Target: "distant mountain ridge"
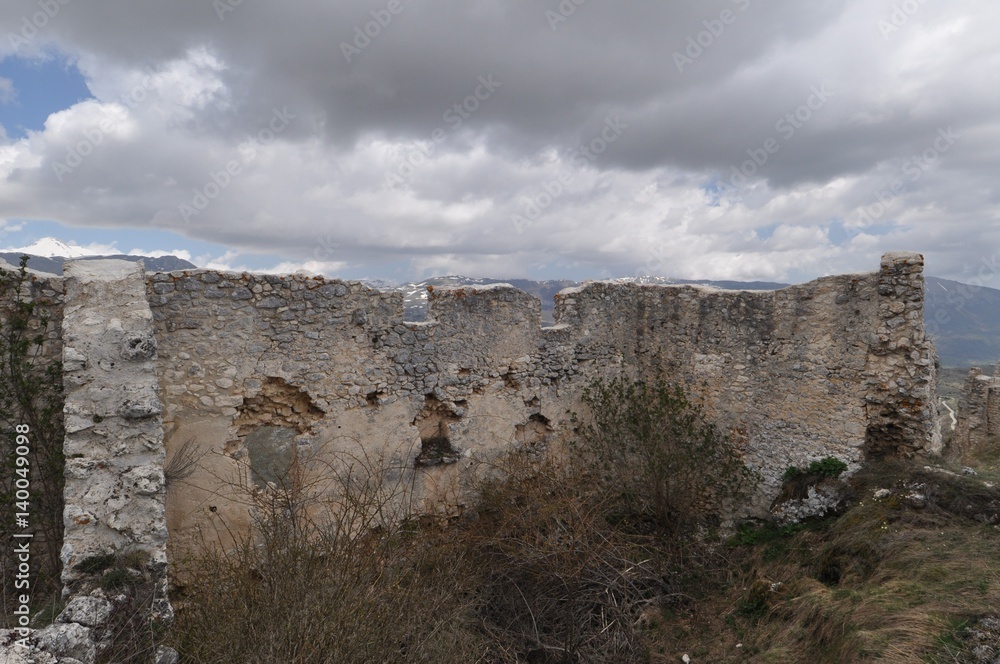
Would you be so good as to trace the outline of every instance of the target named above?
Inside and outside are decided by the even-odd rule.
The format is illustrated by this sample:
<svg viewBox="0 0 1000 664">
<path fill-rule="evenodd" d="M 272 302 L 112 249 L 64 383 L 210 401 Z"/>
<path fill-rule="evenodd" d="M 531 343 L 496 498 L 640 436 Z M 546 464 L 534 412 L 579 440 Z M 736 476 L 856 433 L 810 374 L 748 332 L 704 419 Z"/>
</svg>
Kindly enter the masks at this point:
<svg viewBox="0 0 1000 664">
<path fill-rule="evenodd" d="M 196 266 L 190 262 L 172 255 L 156 257 L 128 254 L 108 254 L 96 255 L 93 249 L 69 244 L 55 237 L 44 237 L 25 247 L 11 251 L 0 251 L 0 259 L 14 266 L 18 266 L 22 255 L 29 255 L 27 266 L 31 269 L 62 276 L 62 264 L 68 260 L 118 259 L 136 262 L 141 261 L 147 271 L 168 271 L 188 269 L 194 269 Z"/>
<path fill-rule="evenodd" d="M 955 281 L 928 276 L 926 280 L 925 298 L 925 318 L 928 333 L 934 341 L 942 366 L 962 367 L 977 366 L 987 369 L 993 366 L 1000 358 L 1000 290 L 983 286 L 975 286 Z"/>
<path fill-rule="evenodd" d="M 90 255 L 66 257 L 58 256 L 51 257 L 28 254 L 29 258 L 27 265 L 31 269 L 62 276 L 62 264 L 69 260 L 84 260 L 117 259 L 143 263 L 147 271 L 165 272 L 170 271 L 197 268 L 194 264 L 172 255 L 157 257 L 152 257 L 120 254 L 95 256 Z M 12 265 L 16 266 L 20 263 L 21 252 L 0 252 L 0 258 Z"/>
</svg>

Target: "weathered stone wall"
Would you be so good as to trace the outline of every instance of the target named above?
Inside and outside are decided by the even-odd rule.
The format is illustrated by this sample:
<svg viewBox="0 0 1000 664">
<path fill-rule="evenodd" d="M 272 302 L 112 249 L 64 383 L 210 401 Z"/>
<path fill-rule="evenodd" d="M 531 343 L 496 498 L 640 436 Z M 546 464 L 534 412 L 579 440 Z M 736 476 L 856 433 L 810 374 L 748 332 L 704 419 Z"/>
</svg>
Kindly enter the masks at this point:
<svg viewBox="0 0 1000 664">
<path fill-rule="evenodd" d="M 622 371 L 649 376 L 661 371 L 684 382 L 746 449 L 746 459 L 766 479 L 760 505 L 775 497 L 784 469 L 830 455 L 854 464 L 869 456 L 941 451 L 935 416 L 933 349 L 923 335 L 923 260 L 918 254 L 888 254 L 877 273 L 831 277 L 773 292 L 725 291 L 687 286 L 643 286 L 597 282 L 557 295 L 554 328 L 540 328 L 538 300 L 509 286 L 435 289 L 430 295 L 427 323 L 403 322 L 401 295 L 376 291 L 363 285 L 313 277 L 240 274 L 200 270 L 148 275 L 147 286 L 159 347 L 158 362 L 168 454 L 198 459 L 198 468 L 167 501 L 172 543 L 189 547 L 206 534 L 244 526 L 249 517 L 245 492 L 254 490 L 246 461 L 285 469 L 295 456 L 321 468 L 339 455 L 376 457 L 396 468 L 416 499 L 455 492 L 463 470 L 513 444 L 545 444 L 570 430 L 569 412 L 581 411 L 580 392 L 593 378 Z M 270 430 L 264 439 L 247 439 L 263 427 L 281 427 L 287 436 Z"/>
<path fill-rule="evenodd" d="M 948 454 L 957 459 L 964 455 L 984 450 L 1000 441 L 1000 363 L 990 376 L 984 375 L 979 367 L 973 367 L 966 378 L 959 400 L 956 426 Z"/>
<path fill-rule="evenodd" d="M 50 292 L 66 291 L 62 329 L 66 388 L 67 462 L 65 577 L 70 588 L 79 580 L 74 565 L 85 557 L 137 547 L 162 564 L 165 540 L 182 549 L 218 541 L 247 527 L 256 498 L 269 484 L 280 484 L 293 466 L 307 475 L 295 480 L 325 491 L 320 481 L 343 460 L 384 469 L 405 500 L 461 503 L 461 480 L 468 470 L 514 445 L 544 448 L 572 431 L 571 412 L 582 412 L 581 392 L 595 378 L 623 372 L 643 378 L 661 374 L 683 383 L 730 434 L 765 481 L 755 509 L 765 509 L 778 492 L 785 468 L 832 455 L 854 465 L 871 456 L 939 453 L 933 349 L 924 334 L 922 256 L 887 253 L 878 272 L 830 277 L 772 292 L 730 291 L 688 286 L 644 286 L 598 282 L 561 292 L 556 298 L 554 327 L 541 328 L 539 301 L 511 287 L 442 288 L 430 292 L 427 323 L 404 322 L 402 296 L 339 280 L 198 270 L 144 275 L 134 263 L 79 263 L 68 268 L 66 280 L 48 279 Z"/>
<path fill-rule="evenodd" d="M 144 297 L 143 265 L 121 260 L 67 262 L 64 270 L 66 291 L 63 325 L 63 360 L 65 399 L 66 506 L 63 551 L 63 582 L 70 585 L 80 577 L 77 565 L 90 557 L 139 550 L 148 553 L 154 565 L 165 566 L 167 533 L 164 515 L 163 436 L 156 373 L 156 341 L 153 336 L 151 311 Z"/>
<path fill-rule="evenodd" d="M 172 612 L 166 596 L 166 530 L 163 469 L 164 451 L 156 366 L 156 349 L 141 263 L 111 260 L 66 263 L 63 278 L 33 279 L 31 293 L 36 302 L 50 302 L 38 313 L 54 319 L 53 331 L 59 335 L 42 346 L 45 359 L 63 362 L 65 475 L 62 553 L 62 577 L 66 606 L 53 624 L 37 631 L 13 630 L 1 635 L 0 659 L 13 662 L 94 662 L 105 622 L 112 616 L 120 599 L 111 598 L 101 589 L 100 574 L 119 556 L 129 556 L 150 580 L 152 605 L 147 607 L 152 620 L 170 619 Z"/>
</svg>

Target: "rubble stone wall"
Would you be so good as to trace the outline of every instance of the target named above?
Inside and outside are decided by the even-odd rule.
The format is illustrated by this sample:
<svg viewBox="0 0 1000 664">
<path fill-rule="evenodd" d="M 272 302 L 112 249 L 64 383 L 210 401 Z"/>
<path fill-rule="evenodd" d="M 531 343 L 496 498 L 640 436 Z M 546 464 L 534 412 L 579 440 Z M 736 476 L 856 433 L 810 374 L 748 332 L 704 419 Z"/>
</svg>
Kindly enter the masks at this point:
<svg viewBox="0 0 1000 664">
<path fill-rule="evenodd" d="M 936 429 L 935 364 L 931 343 L 924 337 L 922 256 L 902 253 L 885 255 L 879 272 L 828 277 L 773 292 L 730 291 L 690 286 L 650 286 L 597 282 L 557 294 L 554 327 L 541 328 L 539 300 L 508 286 L 433 289 L 426 323 L 404 322 L 401 294 L 376 291 L 361 284 L 297 275 L 279 276 L 197 270 L 147 275 L 147 291 L 159 344 L 158 364 L 168 456 L 181 450 L 200 459 L 199 468 L 168 501 L 169 527 L 174 545 L 194 545 L 208 523 L 214 533 L 246 523 L 247 460 L 286 466 L 293 455 L 313 459 L 318 469 L 338 455 L 374 455 L 398 468 L 418 501 L 428 495 L 457 495 L 463 471 L 513 445 L 552 443 L 571 430 L 571 412 L 582 412 L 581 391 L 592 379 L 620 372 L 649 377 L 659 373 L 683 382 L 746 450 L 746 461 L 764 476 L 761 506 L 776 495 L 784 469 L 830 455 L 856 465 L 868 456 L 940 453 L 940 435 Z M 263 427 L 279 427 L 289 433 L 259 445 L 247 437 Z"/>
<path fill-rule="evenodd" d="M 832 455 L 855 467 L 871 456 L 939 454 L 933 348 L 924 333 L 922 255 L 910 253 L 886 254 L 877 272 L 827 277 L 772 292 L 730 291 L 694 286 L 656 286 L 595 282 L 556 295 L 554 327 L 541 328 L 539 300 L 509 286 L 442 288 L 429 293 L 427 322 L 404 322 L 402 294 L 375 290 L 360 283 L 297 275 L 281 276 L 199 270 L 145 274 L 118 261 L 68 265 L 62 334 L 66 387 L 66 583 L 75 583 L 74 561 L 103 552 L 139 547 L 160 563 L 166 541 L 183 550 L 242 531 L 253 514 L 251 497 L 295 467 L 308 474 L 311 488 L 342 460 L 386 469 L 407 500 L 461 503 L 462 477 L 476 465 L 515 445 L 543 449 L 562 440 L 573 430 L 572 412 L 583 413 L 582 391 L 593 379 L 624 373 L 636 377 L 663 376 L 682 383 L 732 437 L 764 480 L 756 507 L 764 510 L 779 491 L 784 470 Z"/>
<path fill-rule="evenodd" d="M 960 396 L 957 412 L 957 421 L 952 441 L 949 450 L 949 455 L 957 458 L 965 454 L 983 450 L 1000 441 L 1000 364 L 997 364 L 992 376 L 984 375 L 979 367 L 973 367 L 967 377 Z"/>
</svg>

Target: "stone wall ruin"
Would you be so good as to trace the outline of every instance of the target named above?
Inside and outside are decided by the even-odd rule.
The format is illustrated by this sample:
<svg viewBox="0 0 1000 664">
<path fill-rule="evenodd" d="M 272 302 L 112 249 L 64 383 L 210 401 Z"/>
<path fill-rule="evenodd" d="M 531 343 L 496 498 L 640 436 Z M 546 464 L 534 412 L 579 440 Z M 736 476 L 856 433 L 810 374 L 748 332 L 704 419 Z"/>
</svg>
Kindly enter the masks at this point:
<svg viewBox="0 0 1000 664">
<path fill-rule="evenodd" d="M 993 370 L 992 376 L 984 375 L 981 369 L 977 367 L 971 368 L 963 386 L 957 410 L 957 420 L 952 440 L 949 446 L 949 456 L 959 458 L 964 455 L 985 451 L 1000 442 L 1000 363 Z"/>
<path fill-rule="evenodd" d="M 283 276 L 198 270 L 144 274 L 138 264 L 110 261 L 68 263 L 65 278 L 42 279 L 64 295 L 63 334 L 67 387 L 66 582 L 74 582 L 73 562 L 83 555 L 140 547 L 156 562 L 166 561 L 167 545 L 181 552 L 247 526 L 251 517 L 242 492 L 275 485 L 295 463 L 316 477 L 344 458 L 383 464 L 416 505 L 461 504 L 463 474 L 514 445 L 542 450 L 572 434 L 571 412 L 582 412 L 581 391 L 594 379 L 623 373 L 640 378 L 665 373 L 683 384 L 744 450 L 746 462 L 764 477 L 755 508 L 763 511 L 780 490 L 783 472 L 832 455 L 854 467 L 871 457 L 939 453 L 933 347 L 924 334 L 922 255 L 910 253 L 885 254 L 878 272 L 827 277 L 775 291 L 729 291 L 697 286 L 650 286 L 595 281 L 556 295 L 554 326 L 541 328 L 539 300 L 507 285 L 433 289 L 425 323 L 404 321 L 402 295 L 357 283 L 296 274 Z"/>
</svg>

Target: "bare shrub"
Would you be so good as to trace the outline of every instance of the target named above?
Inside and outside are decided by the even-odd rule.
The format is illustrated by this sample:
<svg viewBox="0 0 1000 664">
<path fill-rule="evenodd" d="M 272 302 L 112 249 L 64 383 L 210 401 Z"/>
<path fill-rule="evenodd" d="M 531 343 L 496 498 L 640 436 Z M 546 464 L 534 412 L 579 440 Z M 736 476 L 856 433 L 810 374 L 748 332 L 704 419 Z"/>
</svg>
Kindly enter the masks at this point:
<svg viewBox="0 0 1000 664">
<path fill-rule="evenodd" d="M 472 567 L 468 571 L 477 589 L 475 608 L 476 622 L 489 643 L 490 662 L 647 662 L 648 654 L 636 622 L 643 608 L 665 600 L 669 592 L 658 557 L 649 540 L 623 536 L 606 521 L 606 504 L 598 500 L 581 476 L 547 461 L 536 461 L 520 452 L 502 459 L 499 475 L 479 484 L 478 519 L 465 525 L 457 535 Z"/>
<path fill-rule="evenodd" d="M 467 662 L 469 632 L 462 630 L 460 587 L 452 578 L 453 561 L 442 558 L 443 549 L 422 538 L 406 511 L 408 489 L 384 457 L 345 456 L 322 478 L 324 492 L 331 481 L 337 488 L 336 495 L 321 494 L 300 468 L 288 481 L 255 494 L 253 531 L 238 537 L 230 551 L 210 547 L 199 557 L 186 562 L 180 571 L 184 585 L 175 591 L 176 620 L 172 639 L 177 650 L 194 661 L 283 662 Z"/>
<path fill-rule="evenodd" d="M 374 452 L 358 441 L 346 451 L 293 461 L 286 476 L 262 489 L 247 477 L 237 484 L 253 517 L 253 529 L 226 552 L 214 547 L 179 570 L 184 584 L 174 594 L 177 617 L 173 643 L 191 661 L 288 662 L 346 662 L 623 663 L 651 661 L 647 624 L 664 610 L 687 607 L 720 582 L 727 562 L 693 530 L 704 521 L 679 513 L 684 509 L 718 508 L 746 478 L 738 457 L 675 389 L 618 383 L 595 386 L 588 396 L 595 415 L 580 446 L 596 441 L 596 451 L 580 464 L 517 449 L 479 468 L 470 487 L 475 497 L 462 517 L 416 516 L 411 507 L 412 468 L 398 467 L 410 455 Z M 623 482 L 609 478 L 612 467 L 627 469 Z M 615 426 L 623 447 L 610 449 Z M 679 494 L 691 490 L 690 502 Z"/>
<path fill-rule="evenodd" d="M 596 380 L 585 390 L 584 399 L 591 412 L 591 418 L 581 426 L 582 443 L 577 450 L 608 499 L 617 503 L 622 519 L 634 521 L 635 527 L 654 527 L 666 532 L 685 533 L 725 513 L 754 487 L 757 478 L 744 464 L 740 450 L 713 424 L 706 419 L 701 408 L 690 400 L 682 388 L 661 378 L 650 382 L 617 377 L 609 381 Z"/>
</svg>

